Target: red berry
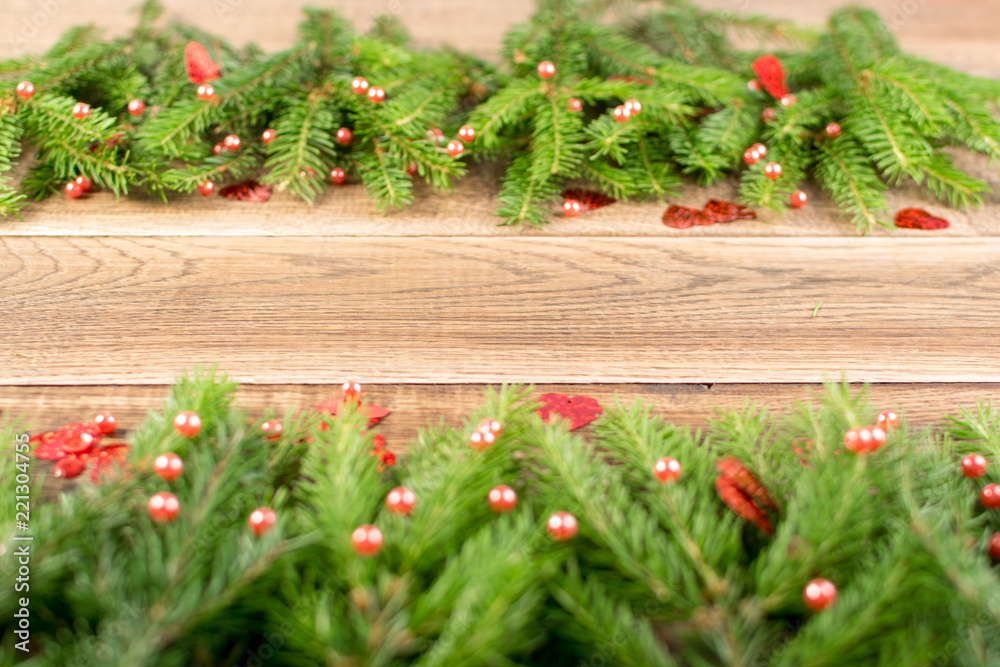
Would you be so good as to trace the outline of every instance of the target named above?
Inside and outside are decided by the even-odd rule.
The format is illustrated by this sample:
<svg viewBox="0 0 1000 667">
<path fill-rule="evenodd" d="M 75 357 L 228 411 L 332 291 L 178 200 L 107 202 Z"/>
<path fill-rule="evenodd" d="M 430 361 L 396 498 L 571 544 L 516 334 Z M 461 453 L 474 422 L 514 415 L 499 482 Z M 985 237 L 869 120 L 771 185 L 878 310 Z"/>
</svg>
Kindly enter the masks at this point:
<svg viewBox="0 0 1000 667">
<path fill-rule="evenodd" d="M 360 526 L 354 530 L 351 537 L 353 547 L 356 553 L 363 557 L 369 557 L 377 555 L 380 551 L 383 543 L 383 536 L 380 530 L 376 527 L 370 524 L 366 524 Z"/>
<path fill-rule="evenodd" d="M 780 164 L 776 162 L 769 162 L 765 167 L 764 172 L 765 176 L 771 180 L 775 180 L 780 177 L 782 172 L 782 168 Z"/>
<path fill-rule="evenodd" d="M 237 135 L 231 134 L 225 137 L 222 143 L 225 149 L 231 151 L 237 151 L 241 146 L 241 140 Z"/>
<path fill-rule="evenodd" d="M 90 108 L 88 104 L 79 102 L 73 106 L 72 110 L 72 114 L 76 119 L 81 120 L 87 118 L 90 114 Z"/>
<path fill-rule="evenodd" d="M 774 108 L 768 107 L 763 110 L 761 117 L 763 123 L 768 123 L 776 119 L 777 114 Z"/>
<path fill-rule="evenodd" d="M 628 121 L 632 115 L 632 111 L 624 105 L 618 105 L 613 112 L 613 116 L 616 121 L 622 123 Z"/>
<path fill-rule="evenodd" d="M 268 507 L 259 507 L 252 512 L 248 519 L 248 524 L 251 530 L 258 538 L 267 532 L 276 524 L 277 518 L 275 511 Z"/>
<path fill-rule="evenodd" d="M 209 101 L 214 99 L 214 87 L 208 84 L 203 84 L 198 87 L 196 93 L 197 98 L 205 101 Z"/>
<path fill-rule="evenodd" d="M 805 206 L 808 202 L 808 196 L 804 191 L 798 190 L 791 195 L 790 199 L 790 203 L 792 207 L 797 209 Z"/>
<path fill-rule="evenodd" d="M 790 93 L 785 95 L 780 98 L 780 104 L 786 108 L 790 107 L 796 103 L 797 99 L 795 95 Z"/>
<path fill-rule="evenodd" d="M 182 459 L 175 453 L 169 452 L 157 456 L 155 460 L 153 466 L 154 471 L 158 476 L 167 481 L 173 481 L 181 475 L 184 467 Z"/>
<path fill-rule="evenodd" d="M 333 184 L 338 185 L 343 184 L 346 180 L 346 173 L 342 168 L 338 167 L 334 167 L 330 173 L 330 179 Z"/>
<path fill-rule="evenodd" d="M 803 600 L 808 608 L 814 611 L 821 611 L 827 608 L 834 603 L 837 597 L 837 590 L 835 585 L 829 580 L 819 578 L 811 581 L 807 584 L 803 591 Z"/>
<path fill-rule="evenodd" d="M 989 542 L 989 554 L 992 559 L 1000 561 L 1000 532 L 996 532 L 991 535 Z"/>
<path fill-rule="evenodd" d="M 23 99 L 29 99 L 35 94 L 35 88 L 30 81 L 21 81 L 16 86 L 15 91 L 17 95 Z"/>
<path fill-rule="evenodd" d="M 480 451 L 494 444 L 498 435 L 491 431 L 484 431 L 476 429 L 470 436 L 470 446 Z"/>
<path fill-rule="evenodd" d="M 629 111 L 632 116 L 637 116 L 641 113 L 642 109 L 641 103 L 637 100 L 633 99 L 630 99 L 625 102 L 623 106 Z"/>
<path fill-rule="evenodd" d="M 839 137 L 842 131 L 841 126 L 835 122 L 830 122 L 825 128 L 825 134 L 827 138 L 832 139 Z"/>
<path fill-rule="evenodd" d="M 359 382 L 349 381 L 342 384 L 342 397 L 341 402 L 345 404 L 352 403 L 359 403 L 362 392 L 362 387 Z"/>
<path fill-rule="evenodd" d="M 365 78 L 358 76 L 360 77 L 356 77 L 352 80 L 351 87 L 352 91 L 356 94 L 361 95 L 365 94 L 369 88 L 369 82 Z"/>
<path fill-rule="evenodd" d="M 670 457 L 663 457 L 654 464 L 653 471 L 655 477 L 660 481 L 664 483 L 676 481 L 681 474 L 681 466 L 678 460 Z"/>
<path fill-rule="evenodd" d="M 378 86 L 375 86 L 370 88 L 367 92 L 367 96 L 369 100 L 374 103 L 381 103 L 385 99 L 386 95 L 384 89 Z"/>
<path fill-rule="evenodd" d="M 343 145 L 348 145 L 352 142 L 353 138 L 353 132 L 349 128 L 344 127 L 337 129 L 336 136 L 336 140 L 338 144 Z"/>
<path fill-rule="evenodd" d="M 756 143 L 750 147 L 751 149 L 757 152 L 761 158 L 767 157 L 768 149 L 764 144 L 760 143 Z"/>
<path fill-rule="evenodd" d="M 874 451 L 881 447 L 885 443 L 886 437 L 885 431 L 879 427 L 873 425 L 850 429 L 845 435 L 844 442 L 846 449 L 854 453 L 864 453 Z"/>
<path fill-rule="evenodd" d="M 458 131 L 458 135 L 459 139 L 466 143 L 471 143 L 474 139 L 476 135 L 475 129 L 471 126 L 467 125 L 463 125 Z"/>
<path fill-rule="evenodd" d="M 262 423 L 260 427 L 261 432 L 265 434 L 267 440 L 272 441 L 280 439 L 283 431 L 283 425 L 281 421 L 274 419 L 276 420 L 268 420 Z"/>
<path fill-rule="evenodd" d="M 103 434 L 112 434 L 116 429 L 117 421 L 114 415 L 109 412 L 101 412 L 94 417 L 94 422 Z"/>
<path fill-rule="evenodd" d="M 418 170 L 418 166 L 416 163 L 412 162 L 407 165 L 406 171 L 408 175 L 413 176 L 417 174 Z"/>
<path fill-rule="evenodd" d="M 214 155 L 218 155 L 223 152 L 227 152 L 227 150 L 221 142 L 214 144 L 212 151 Z"/>
<path fill-rule="evenodd" d="M 75 181 L 69 181 L 65 186 L 65 193 L 68 197 L 73 198 L 80 198 L 83 194 L 83 190 L 81 186 Z"/>
<path fill-rule="evenodd" d="M 756 92 L 760 91 L 761 87 L 760 83 L 756 79 L 748 80 L 747 86 L 748 90 Z"/>
<path fill-rule="evenodd" d="M 173 421 L 173 426 L 178 433 L 186 437 L 193 437 L 198 434 L 202 425 L 201 418 L 195 413 L 191 411 L 184 411 L 177 414 Z"/>
<path fill-rule="evenodd" d="M 986 473 L 987 460 L 981 454 L 969 454 L 962 459 L 961 464 L 961 468 L 963 475 L 969 478 L 978 478 Z"/>
<path fill-rule="evenodd" d="M 556 69 L 554 64 L 549 61 L 543 61 L 538 64 L 537 71 L 539 76 L 544 79 L 548 79 L 554 76 Z"/>
<path fill-rule="evenodd" d="M 130 115 L 136 116 L 140 116 L 144 112 L 146 105 L 142 100 L 134 99 L 129 102 L 127 106 L 127 110 Z"/>
<path fill-rule="evenodd" d="M 899 425 L 899 416 L 894 412 L 890 410 L 883 410 L 877 417 L 876 424 L 885 430 L 891 430 L 897 428 Z"/>
<path fill-rule="evenodd" d="M 751 147 L 746 150 L 743 155 L 743 159 L 745 163 L 749 166 L 754 164 L 760 160 L 761 156 L 758 151 Z"/>
<path fill-rule="evenodd" d="M 444 139 L 443 133 L 438 127 L 433 127 L 427 131 L 427 135 L 429 140 L 436 143 L 443 143 Z"/>
<path fill-rule="evenodd" d="M 568 199 L 563 202 L 563 213 L 566 218 L 574 218 L 578 216 L 581 210 L 581 206 L 578 200 Z"/>
<path fill-rule="evenodd" d="M 548 518 L 547 525 L 547 532 L 555 541 L 567 541 L 575 537 L 578 531 L 578 522 L 574 515 L 568 512 L 562 511 L 557 511 Z"/>
<path fill-rule="evenodd" d="M 980 502 L 987 508 L 992 509 L 1000 507 L 1000 484 L 992 483 L 983 487 L 980 493 Z"/>
<path fill-rule="evenodd" d="M 414 492 L 408 488 L 402 487 L 396 487 L 389 492 L 386 497 L 386 506 L 389 511 L 397 514 L 406 515 L 410 515 L 414 508 L 417 500 Z"/>
<path fill-rule="evenodd" d="M 481 433 L 491 433 L 495 436 L 499 436 L 502 431 L 502 425 L 498 420 L 490 418 L 483 418 L 477 425 L 476 430 Z"/>
<path fill-rule="evenodd" d="M 82 175 L 75 177 L 74 182 L 78 184 L 83 192 L 89 192 L 92 187 L 92 183 L 91 179 L 85 176 Z"/>
<path fill-rule="evenodd" d="M 213 194 L 215 190 L 215 186 L 214 182 L 210 181 L 203 181 L 198 184 L 197 188 L 198 192 L 204 196 L 209 196 Z"/>
<path fill-rule="evenodd" d="M 159 492 L 149 499 L 147 508 L 150 516 L 155 522 L 170 522 L 174 520 L 179 513 L 180 505 L 179 500 L 172 494 L 165 492 Z"/>
<path fill-rule="evenodd" d="M 453 140 L 448 143 L 447 147 L 447 151 L 450 156 L 454 158 L 460 156 L 464 151 L 464 146 L 462 142 L 458 140 Z"/>
<path fill-rule="evenodd" d="M 858 428 L 851 428 L 845 433 L 844 442 L 845 449 L 851 452 L 857 452 L 863 449 L 860 441 L 859 430 Z"/>
<path fill-rule="evenodd" d="M 87 465 L 83 458 L 76 456 L 67 456 L 56 462 L 53 472 L 53 475 L 58 478 L 68 479 L 81 475 Z"/>
<path fill-rule="evenodd" d="M 267 129 L 262 133 L 261 138 L 262 142 L 266 145 L 268 145 L 275 139 L 277 135 L 275 129 Z"/>
<path fill-rule="evenodd" d="M 517 494 L 511 487 L 504 485 L 500 485 L 492 488 L 488 495 L 488 500 L 490 507 L 493 512 L 508 512 L 514 509 L 517 501 Z"/>
<path fill-rule="evenodd" d="M 567 108 L 569 111 L 578 112 L 582 110 L 583 106 L 581 101 L 577 98 L 570 98 L 567 102 Z"/>
</svg>

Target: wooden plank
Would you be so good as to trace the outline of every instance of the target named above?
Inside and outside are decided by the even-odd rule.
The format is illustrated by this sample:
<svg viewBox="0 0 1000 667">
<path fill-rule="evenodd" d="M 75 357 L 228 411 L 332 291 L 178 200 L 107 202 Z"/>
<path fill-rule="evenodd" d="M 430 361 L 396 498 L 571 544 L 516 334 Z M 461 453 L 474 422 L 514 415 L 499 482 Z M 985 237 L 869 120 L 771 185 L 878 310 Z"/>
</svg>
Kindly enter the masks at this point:
<svg viewBox="0 0 1000 667">
<path fill-rule="evenodd" d="M 419 183 L 415 189 L 417 203 L 405 210 L 378 215 L 360 184 L 327 189 L 312 207 L 286 194 L 277 194 L 265 204 L 230 201 L 219 196 L 207 199 L 199 195 L 174 195 L 168 205 L 140 193 L 116 201 L 109 193 L 96 193 L 78 201 L 55 197 L 28 207 L 22 220 L 0 220 L 0 236 L 329 236 L 333 237 L 466 236 L 501 237 L 548 236 L 568 237 L 639 236 L 675 238 L 737 236 L 758 237 L 789 236 L 857 236 L 854 226 L 837 212 L 833 202 L 811 184 L 805 188 L 811 198 L 809 206 L 780 215 L 761 210 L 759 220 L 677 230 L 661 224 L 666 203 L 623 202 L 587 213 L 571 221 L 558 214 L 558 203 L 553 204 L 552 223 L 541 229 L 500 226 L 494 214 L 502 169 L 496 164 L 474 165 L 452 193 L 438 194 Z M 933 234 L 937 237 L 1000 236 L 1000 174 L 984 157 L 959 152 L 955 164 L 989 183 L 992 189 L 983 208 L 955 212 L 912 185 L 895 188 L 887 196 L 892 211 L 917 205 L 951 221 L 951 228 Z M 709 198 L 735 199 L 738 193 L 735 179 L 706 188 L 688 182 L 674 202 L 701 208 Z M 870 236 L 899 237 L 927 237 L 927 232 L 894 228 L 873 229 Z"/>
<path fill-rule="evenodd" d="M 553 239 L 118 238 L 4 237 L 0 239 L 0 338 L 3 342 L 0 381 L 5 384 L 140 384 L 168 382 L 174 372 L 197 362 L 218 362 L 239 381 L 256 384 L 336 382 L 347 376 L 370 382 L 810 382 L 845 373 L 854 382 L 999 382 L 1000 242 L 992 239 Z"/>
</svg>

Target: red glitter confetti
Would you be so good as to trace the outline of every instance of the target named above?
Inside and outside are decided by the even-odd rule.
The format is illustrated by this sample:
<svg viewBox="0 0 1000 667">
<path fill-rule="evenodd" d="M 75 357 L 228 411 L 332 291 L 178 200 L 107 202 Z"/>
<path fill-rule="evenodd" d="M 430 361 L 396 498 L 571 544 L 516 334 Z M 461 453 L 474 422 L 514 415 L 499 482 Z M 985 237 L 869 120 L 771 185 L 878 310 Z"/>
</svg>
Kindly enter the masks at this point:
<svg viewBox="0 0 1000 667">
<path fill-rule="evenodd" d="M 272 193 L 272 186 L 264 185 L 254 180 L 249 180 L 229 186 L 221 189 L 220 195 L 229 199 L 239 201 L 262 202 L 268 201 Z"/>
<path fill-rule="evenodd" d="M 385 408 L 371 404 L 367 404 L 366 407 L 369 420 L 368 427 L 374 426 L 380 420 L 392 412 Z M 316 408 L 319 412 L 337 416 L 339 407 L 342 403 L 342 397 L 337 397 L 322 401 Z M 325 424 L 320 426 L 321 430 L 325 430 Z"/>
<path fill-rule="evenodd" d="M 666 226 L 679 229 L 689 228 L 694 225 L 701 225 L 706 224 L 704 215 L 700 210 L 689 207 L 674 205 L 670 205 L 663 216 L 663 221 Z"/>
<path fill-rule="evenodd" d="M 895 217 L 895 223 L 897 227 L 924 230 L 935 230 L 948 228 L 950 223 L 945 219 L 934 216 L 925 210 L 914 208 L 907 208 L 899 211 Z"/>
<path fill-rule="evenodd" d="M 616 200 L 600 192 L 585 189 L 571 188 L 563 191 L 562 195 L 564 199 L 571 199 L 579 202 L 581 211 L 596 209 L 615 203 Z"/>
<path fill-rule="evenodd" d="M 719 475 L 715 481 L 715 488 L 721 500 L 739 517 L 754 524 L 762 531 L 767 534 L 773 534 L 774 529 L 765 513 L 755 504 L 751 498 L 740 489 L 732 479 L 724 475 Z"/>
<path fill-rule="evenodd" d="M 747 220 L 756 219 L 756 212 L 752 210 L 734 203 L 716 199 L 707 201 L 702 213 L 709 222 L 704 224 L 732 222 L 738 220 Z"/>
<path fill-rule="evenodd" d="M 185 51 L 185 62 L 187 74 L 192 84 L 199 85 L 216 79 L 222 74 L 219 66 L 212 61 L 206 49 L 199 42 L 192 41 L 187 44 Z"/>
<path fill-rule="evenodd" d="M 98 484 L 104 479 L 111 479 L 121 475 L 125 475 L 132 467 L 127 461 L 128 446 L 123 444 L 117 444 L 98 448 L 90 456 L 90 460 L 94 463 L 90 473 L 90 480 Z"/>
<path fill-rule="evenodd" d="M 777 505 L 764 487 L 748 468 L 739 460 L 730 455 L 716 462 L 716 467 L 721 474 L 731 479 L 738 488 L 758 504 L 769 509 L 777 510 Z"/>
<path fill-rule="evenodd" d="M 768 54 L 760 57 L 755 60 L 752 65 L 753 70 L 765 90 L 776 99 L 780 99 L 789 92 L 785 82 L 785 73 L 781 61 L 773 55 Z"/>
<path fill-rule="evenodd" d="M 539 397 L 538 402 L 544 406 L 537 410 L 540 417 L 547 422 L 551 422 L 551 415 L 557 415 L 570 421 L 570 430 L 575 430 L 594 420 L 602 414 L 602 408 L 594 398 L 586 396 L 580 396 L 570 397 L 566 395 L 557 393 L 547 393 Z"/>
</svg>

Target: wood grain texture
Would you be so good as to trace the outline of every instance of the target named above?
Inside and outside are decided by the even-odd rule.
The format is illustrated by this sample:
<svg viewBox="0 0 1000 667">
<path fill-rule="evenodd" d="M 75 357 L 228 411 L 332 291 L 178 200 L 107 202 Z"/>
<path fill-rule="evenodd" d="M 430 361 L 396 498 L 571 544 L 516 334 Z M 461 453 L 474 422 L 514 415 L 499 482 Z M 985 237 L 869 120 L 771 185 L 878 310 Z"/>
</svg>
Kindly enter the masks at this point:
<svg viewBox="0 0 1000 667">
<path fill-rule="evenodd" d="M 1000 304 L 1000 242 L 990 239 L 651 239 L 525 239 L 119 238 L 0 237 L 0 338 L 4 357 L 0 379 L 5 384 L 139 384 L 168 382 L 174 373 L 189 364 L 217 361 L 242 383 L 332 383 L 351 376 L 363 382 L 811 382 L 846 372 L 850 381 L 1000 382 L 1000 342 L 995 334 Z"/>
</svg>

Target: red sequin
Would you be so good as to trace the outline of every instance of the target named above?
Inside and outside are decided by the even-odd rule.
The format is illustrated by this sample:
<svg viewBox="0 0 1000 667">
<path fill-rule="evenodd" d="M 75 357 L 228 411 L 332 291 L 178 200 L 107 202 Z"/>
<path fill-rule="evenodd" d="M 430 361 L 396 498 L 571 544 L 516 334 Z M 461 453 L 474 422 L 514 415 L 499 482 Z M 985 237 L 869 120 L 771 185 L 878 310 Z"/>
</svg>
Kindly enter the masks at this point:
<svg viewBox="0 0 1000 667">
<path fill-rule="evenodd" d="M 570 397 L 566 395 L 557 393 L 547 393 L 539 397 L 538 402 L 543 405 L 537 412 L 543 421 L 550 422 L 553 414 L 570 420 L 570 430 L 575 430 L 594 420 L 602 414 L 602 408 L 594 398 L 585 396 Z"/>
<path fill-rule="evenodd" d="M 897 227 L 924 230 L 933 230 L 944 229 L 948 227 L 950 223 L 945 219 L 934 216 L 925 210 L 914 208 L 907 208 L 899 211 L 895 217 L 895 223 Z"/>
<path fill-rule="evenodd" d="M 789 93 L 788 89 L 785 83 L 785 73 L 781 61 L 773 55 L 768 54 L 758 58 L 752 63 L 752 68 L 758 79 L 766 91 L 775 98 L 780 99 Z"/>
<path fill-rule="evenodd" d="M 264 185 L 254 180 L 249 180 L 240 183 L 225 187 L 220 192 L 221 195 L 232 200 L 258 202 L 265 202 L 269 200 L 272 192 L 272 186 Z"/>
<path fill-rule="evenodd" d="M 592 190 L 573 188 L 563 190 L 562 195 L 564 199 L 575 200 L 579 202 L 581 211 L 585 211 L 600 208 L 615 203 L 616 200 L 602 193 Z"/>
<path fill-rule="evenodd" d="M 212 61 L 206 49 L 199 42 L 192 41 L 187 44 L 185 51 L 185 62 L 187 74 L 190 81 L 196 85 L 207 83 L 218 78 L 221 73 L 219 66 Z"/>
</svg>

